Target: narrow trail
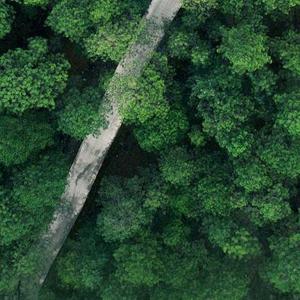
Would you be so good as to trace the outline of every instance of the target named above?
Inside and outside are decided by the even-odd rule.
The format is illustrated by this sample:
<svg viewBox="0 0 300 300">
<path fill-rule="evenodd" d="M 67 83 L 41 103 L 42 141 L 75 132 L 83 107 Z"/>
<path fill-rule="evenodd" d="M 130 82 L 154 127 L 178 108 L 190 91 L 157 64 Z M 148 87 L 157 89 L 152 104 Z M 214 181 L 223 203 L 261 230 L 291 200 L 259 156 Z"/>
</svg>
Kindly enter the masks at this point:
<svg viewBox="0 0 300 300">
<path fill-rule="evenodd" d="M 135 41 L 130 47 L 118 66 L 105 95 L 105 101 L 110 104 L 111 109 L 107 116 L 107 127 L 99 130 L 96 134 L 87 136 L 82 143 L 75 159 L 70 169 L 64 194 L 62 196 L 61 201 L 46 232 L 40 238 L 34 248 L 33 253 L 38 253 L 38 257 L 35 257 L 36 271 L 34 275 L 21 279 L 22 300 L 31 300 L 38 299 L 38 291 L 43 284 L 51 266 L 64 243 L 79 214 L 82 209 L 107 153 L 117 134 L 121 126 L 122 121 L 118 113 L 117 103 L 118 97 L 118 92 L 122 91 L 120 77 L 131 75 L 138 78 L 151 58 L 154 51 L 163 37 L 166 23 L 171 22 L 176 15 L 181 6 L 180 0 L 153 0 L 146 15 L 143 19 L 141 23 L 142 30 Z"/>
</svg>

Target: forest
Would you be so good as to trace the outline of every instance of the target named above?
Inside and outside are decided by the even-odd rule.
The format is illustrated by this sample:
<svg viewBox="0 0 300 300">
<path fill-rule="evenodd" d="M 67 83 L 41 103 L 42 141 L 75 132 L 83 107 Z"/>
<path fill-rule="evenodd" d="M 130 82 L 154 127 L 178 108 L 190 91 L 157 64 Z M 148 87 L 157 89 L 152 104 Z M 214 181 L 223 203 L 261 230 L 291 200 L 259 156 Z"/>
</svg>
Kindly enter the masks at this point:
<svg viewBox="0 0 300 300">
<path fill-rule="evenodd" d="M 0 0 L 0 300 L 300 300 L 300 0 Z M 38 280 L 37 298 L 25 290 L 33 288 Z M 55 224 L 60 229 L 50 231 Z"/>
</svg>

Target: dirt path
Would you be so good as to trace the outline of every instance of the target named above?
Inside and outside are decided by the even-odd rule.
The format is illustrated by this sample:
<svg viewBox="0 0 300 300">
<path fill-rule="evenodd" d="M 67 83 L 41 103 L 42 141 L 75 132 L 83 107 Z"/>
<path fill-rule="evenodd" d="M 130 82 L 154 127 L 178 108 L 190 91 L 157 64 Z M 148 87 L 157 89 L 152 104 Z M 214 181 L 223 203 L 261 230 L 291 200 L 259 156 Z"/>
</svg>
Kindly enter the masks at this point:
<svg viewBox="0 0 300 300">
<path fill-rule="evenodd" d="M 111 106 L 110 113 L 107 114 L 107 128 L 99 130 L 97 134 L 87 136 L 82 143 L 77 155 L 72 165 L 67 179 L 67 183 L 65 191 L 61 199 L 61 203 L 54 213 L 53 219 L 48 228 L 47 232 L 43 234 L 37 244 L 33 253 L 38 253 L 38 258 L 35 258 L 35 262 L 38 266 L 34 276 L 21 280 L 22 299 L 34 300 L 38 298 L 38 292 L 44 281 L 52 264 L 61 248 L 79 214 L 82 209 L 108 150 L 117 134 L 122 122 L 117 110 L 118 84 L 120 76 L 130 75 L 135 77 L 139 77 L 142 71 L 151 58 L 154 51 L 164 35 L 164 25 L 166 21 L 170 22 L 174 18 L 181 6 L 180 0 L 153 0 L 146 15 L 141 23 L 143 29 L 143 33 L 139 35 L 135 43 L 131 46 L 119 65 L 105 95 L 106 99 Z"/>
</svg>

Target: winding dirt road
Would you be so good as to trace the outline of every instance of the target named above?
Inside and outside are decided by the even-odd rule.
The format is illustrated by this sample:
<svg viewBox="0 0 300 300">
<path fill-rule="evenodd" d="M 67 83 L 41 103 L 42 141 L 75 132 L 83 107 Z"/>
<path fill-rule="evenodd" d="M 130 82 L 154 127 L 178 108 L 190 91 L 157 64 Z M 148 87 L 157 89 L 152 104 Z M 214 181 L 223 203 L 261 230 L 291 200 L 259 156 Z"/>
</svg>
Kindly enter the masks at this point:
<svg viewBox="0 0 300 300">
<path fill-rule="evenodd" d="M 44 281 L 52 264 L 55 259 L 84 205 L 92 186 L 105 158 L 106 154 L 114 140 L 122 123 L 117 107 L 118 82 L 121 76 L 131 75 L 136 78 L 140 76 L 142 71 L 152 57 L 154 51 L 163 37 L 164 33 L 165 23 L 173 20 L 181 6 L 180 0 L 153 0 L 146 15 L 141 23 L 144 35 L 140 34 L 136 41 L 132 45 L 118 66 L 105 95 L 106 101 L 110 103 L 111 109 L 106 117 L 108 126 L 104 129 L 99 129 L 98 133 L 94 135 L 89 135 L 85 138 L 71 167 L 67 180 L 67 184 L 59 206 L 54 213 L 53 219 L 46 232 L 41 237 L 34 248 L 39 257 L 36 261 L 37 269 L 33 277 L 21 279 L 21 283 L 22 299 L 34 300 L 38 298 L 38 292 Z"/>
</svg>

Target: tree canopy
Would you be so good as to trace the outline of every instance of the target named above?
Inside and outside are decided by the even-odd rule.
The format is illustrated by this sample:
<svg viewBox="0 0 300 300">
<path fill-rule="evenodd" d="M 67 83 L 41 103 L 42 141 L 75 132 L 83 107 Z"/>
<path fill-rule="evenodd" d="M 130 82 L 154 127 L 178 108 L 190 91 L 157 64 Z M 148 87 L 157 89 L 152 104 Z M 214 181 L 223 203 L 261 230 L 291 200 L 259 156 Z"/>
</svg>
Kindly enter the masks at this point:
<svg viewBox="0 0 300 300">
<path fill-rule="evenodd" d="M 82 300 L 86 299 L 123 300 L 246 300 L 294 300 L 300 297 L 299 231 L 300 125 L 300 61 L 299 0 L 182 0 L 182 8 L 172 24 L 166 26 L 166 35 L 139 79 L 128 76 L 121 79 L 122 91 L 118 98 L 118 109 L 123 125 L 109 152 L 81 213 L 51 270 L 40 295 L 41 300 Z M 0 299 L 19 294 L 19 278 L 35 273 L 32 261 L 38 259 L 32 249 L 40 234 L 48 225 L 65 189 L 67 174 L 82 140 L 88 135 L 105 128 L 111 107 L 104 95 L 116 66 L 139 31 L 139 25 L 151 0 L 0 0 Z"/>
</svg>

